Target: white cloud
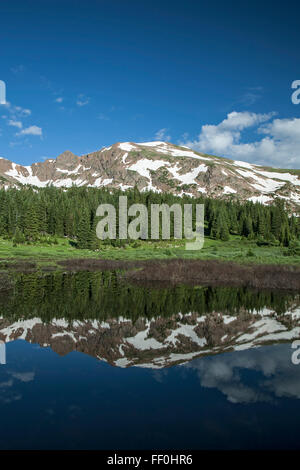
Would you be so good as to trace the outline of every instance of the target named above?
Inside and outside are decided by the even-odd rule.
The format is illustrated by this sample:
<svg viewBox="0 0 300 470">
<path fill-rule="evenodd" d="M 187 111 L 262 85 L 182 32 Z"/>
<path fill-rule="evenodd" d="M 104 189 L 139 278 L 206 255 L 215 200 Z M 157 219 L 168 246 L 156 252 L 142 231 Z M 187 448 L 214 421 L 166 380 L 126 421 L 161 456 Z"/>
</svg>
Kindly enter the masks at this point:
<svg viewBox="0 0 300 470">
<path fill-rule="evenodd" d="M 13 378 L 14 378 L 23 382 L 28 382 L 33 381 L 35 376 L 35 372 L 21 372 L 23 373 L 17 372 L 12 372 L 11 374 Z"/>
<path fill-rule="evenodd" d="M 55 102 L 60 103 L 64 102 L 63 101 L 63 97 L 57 97 L 55 100 Z"/>
<path fill-rule="evenodd" d="M 9 379 L 11 380 L 3 381 L 5 382 L 0 382 L 0 388 L 2 388 L 11 387 L 13 384 L 13 380 Z"/>
<path fill-rule="evenodd" d="M 26 69 L 24 65 L 20 64 L 13 67 L 10 69 L 12 73 L 16 75 L 19 74 L 23 73 Z"/>
<path fill-rule="evenodd" d="M 18 135 L 29 135 L 38 136 L 42 136 L 42 128 L 41 128 L 37 126 L 33 125 L 34 126 L 30 126 L 24 129 L 20 132 L 19 131 Z"/>
<path fill-rule="evenodd" d="M 16 106 L 9 102 L 6 102 L 3 106 L 6 108 L 10 116 L 14 119 L 18 118 L 17 117 L 21 118 L 23 117 L 27 117 L 31 115 L 31 110 L 29 109 L 23 108 L 20 106 Z"/>
<path fill-rule="evenodd" d="M 16 127 L 20 129 L 24 126 L 23 125 L 21 121 L 16 121 L 12 119 L 9 119 L 8 121 L 8 125 L 11 126 Z"/>
<path fill-rule="evenodd" d="M 203 125 L 200 133 L 197 139 L 193 141 L 185 140 L 184 145 L 187 145 L 199 151 L 218 155 L 235 159 L 243 160 L 259 164 L 290 168 L 295 168 L 300 167 L 300 118 L 283 119 L 275 118 L 275 113 L 263 114 L 259 114 L 247 112 L 234 112 L 227 115 L 227 118 L 217 125 Z M 262 138 L 249 142 L 242 142 L 242 131 L 247 130 L 252 127 Z"/>
<path fill-rule="evenodd" d="M 246 87 L 244 92 L 242 96 L 236 102 L 245 106 L 251 106 L 261 98 L 263 90 L 263 87 L 259 86 L 255 86 L 257 87 Z"/>
<path fill-rule="evenodd" d="M 104 114 L 102 113 L 101 112 L 98 116 L 98 119 L 103 120 L 107 120 L 105 121 L 110 120 L 110 118 Z"/>
<path fill-rule="evenodd" d="M 186 368 L 196 369 L 202 386 L 208 388 L 215 388 L 225 395 L 228 401 L 232 403 L 273 402 L 279 397 L 291 397 L 296 399 L 300 399 L 300 384 L 299 375 L 295 374 L 295 367 L 292 363 L 291 359 L 291 348 L 289 344 L 284 345 L 277 345 L 223 354 L 195 360 L 185 365 Z M 249 370 L 255 371 L 260 374 L 252 382 L 247 384 L 242 371 Z"/>
<path fill-rule="evenodd" d="M 171 140 L 171 136 L 167 134 L 168 129 L 167 128 L 163 128 L 159 130 L 155 133 L 155 140 L 160 141 L 169 141 Z"/>
<path fill-rule="evenodd" d="M 7 102 L 7 107 L 10 113 L 10 114 L 22 117 L 26 117 L 31 115 L 31 111 L 30 109 L 22 108 L 21 106 L 17 106 L 10 104 L 12 103 Z"/>
<path fill-rule="evenodd" d="M 77 99 L 76 104 L 81 107 L 86 105 L 89 104 L 90 100 L 90 98 L 82 94 L 80 94 Z"/>
<path fill-rule="evenodd" d="M 27 125 L 27 127 L 23 128 L 23 119 L 27 118 L 27 117 L 31 116 L 31 110 L 23 107 L 14 105 L 9 102 L 5 102 L 7 103 L 3 106 L 6 110 L 6 114 L 1 116 L 5 121 L 8 126 L 13 127 L 20 130 L 14 135 L 18 137 L 21 136 L 30 136 L 28 135 L 37 136 L 42 136 L 42 128 L 35 125 L 30 125 L 32 126 Z M 12 147 L 18 145 L 18 142 L 11 142 L 8 144 Z"/>
</svg>

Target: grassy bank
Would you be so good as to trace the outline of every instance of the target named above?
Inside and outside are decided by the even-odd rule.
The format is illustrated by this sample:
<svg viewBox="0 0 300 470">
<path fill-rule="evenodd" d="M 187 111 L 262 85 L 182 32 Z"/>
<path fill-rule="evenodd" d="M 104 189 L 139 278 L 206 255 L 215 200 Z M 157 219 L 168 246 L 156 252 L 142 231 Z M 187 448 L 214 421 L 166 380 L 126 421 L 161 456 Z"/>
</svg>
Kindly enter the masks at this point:
<svg viewBox="0 0 300 470">
<path fill-rule="evenodd" d="M 300 265 L 300 255 L 294 253 L 287 248 L 276 246 L 258 246 L 254 241 L 250 241 L 237 236 L 232 237 L 227 242 L 206 238 L 203 249 L 195 251 L 185 251 L 185 240 L 161 241 L 157 242 L 147 241 L 139 241 L 133 246 L 129 245 L 119 248 L 108 245 L 97 251 L 93 251 L 84 249 L 80 250 L 73 246 L 68 239 L 64 238 L 57 239 L 57 244 L 49 245 L 38 244 L 13 246 L 12 241 L 0 239 L 0 268 L 5 269 L 11 264 L 19 261 L 26 262 L 33 262 L 40 266 L 55 266 L 58 261 L 69 259 L 85 258 L 111 260 L 134 260 L 163 259 L 184 259 L 231 261 L 241 264 L 253 264 Z"/>
</svg>

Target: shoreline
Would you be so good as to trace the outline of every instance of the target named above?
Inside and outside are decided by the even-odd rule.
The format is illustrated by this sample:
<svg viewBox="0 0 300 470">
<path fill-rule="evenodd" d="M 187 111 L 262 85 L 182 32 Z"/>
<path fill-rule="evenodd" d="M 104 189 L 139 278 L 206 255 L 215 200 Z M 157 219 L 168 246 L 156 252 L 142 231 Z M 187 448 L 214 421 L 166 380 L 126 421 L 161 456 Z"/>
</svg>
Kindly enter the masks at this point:
<svg viewBox="0 0 300 470">
<path fill-rule="evenodd" d="M 294 265 L 254 264 L 241 264 L 230 261 L 208 260 L 167 259 L 163 260 L 156 259 L 142 260 L 114 260 L 94 258 L 75 258 L 71 259 L 56 260 L 56 265 L 47 264 L 40 266 L 33 260 L 27 261 L 15 259 L 3 264 L 0 281 L 0 290 L 5 290 L 7 284 L 5 280 L 15 273 L 28 273 L 39 272 L 44 275 L 60 271 L 71 273 L 82 271 L 88 271 L 92 272 L 99 271 L 115 270 L 122 271 L 121 278 L 128 282 L 167 285 L 175 285 L 184 284 L 195 285 L 245 287 L 257 289 L 273 289 L 300 291 L 300 266 Z"/>
</svg>

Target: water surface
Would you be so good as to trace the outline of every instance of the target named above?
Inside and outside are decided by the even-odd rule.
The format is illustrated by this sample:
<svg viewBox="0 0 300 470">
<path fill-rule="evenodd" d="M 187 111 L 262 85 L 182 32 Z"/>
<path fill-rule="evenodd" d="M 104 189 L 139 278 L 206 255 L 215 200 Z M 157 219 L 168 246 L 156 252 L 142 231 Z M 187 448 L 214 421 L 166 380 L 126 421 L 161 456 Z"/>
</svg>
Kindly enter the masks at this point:
<svg viewBox="0 0 300 470">
<path fill-rule="evenodd" d="M 300 413 L 300 365 L 293 364 L 291 343 L 300 337 L 300 303 L 298 294 L 231 288 L 190 287 L 186 286 L 160 288 L 130 285 L 122 282 L 116 272 L 57 274 L 41 276 L 35 274 L 20 274 L 16 276 L 14 288 L 0 296 L 0 340 L 5 342 L 6 359 L 0 366 L 0 410 L 1 414 L 0 449 L 223 449 L 300 448 L 297 430 Z"/>
</svg>

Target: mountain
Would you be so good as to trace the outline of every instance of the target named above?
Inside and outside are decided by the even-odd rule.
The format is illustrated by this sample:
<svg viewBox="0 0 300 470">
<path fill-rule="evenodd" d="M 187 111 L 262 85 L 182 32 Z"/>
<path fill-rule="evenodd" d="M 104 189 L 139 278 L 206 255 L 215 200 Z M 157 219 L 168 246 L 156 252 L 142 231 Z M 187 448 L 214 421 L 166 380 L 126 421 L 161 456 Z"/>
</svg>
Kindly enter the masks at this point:
<svg viewBox="0 0 300 470">
<path fill-rule="evenodd" d="M 278 314 L 273 310 L 265 308 L 252 312 L 240 311 L 235 315 L 229 315 L 217 312 L 201 315 L 195 312 L 184 315 L 179 313 L 166 318 L 160 317 L 149 320 L 144 317 L 134 321 L 123 317 L 100 320 L 75 320 L 53 319 L 49 322 L 44 322 L 39 318 L 13 321 L 5 318 L 0 318 L 0 340 L 6 343 L 20 339 L 33 343 L 37 343 L 42 347 L 49 347 L 60 355 L 65 355 L 73 351 L 78 351 L 107 362 L 114 366 L 123 367 L 136 366 L 140 367 L 158 369 L 184 363 L 198 357 L 217 354 L 230 351 L 247 349 L 269 344 L 289 342 L 300 337 L 300 310 L 298 297 L 285 312 Z"/>
<path fill-rule="evenodd" d="M 141 190 L 151 190 L 159 192 L 170 192 L 180 196 L 184 194 L 194 196 L 204 195 L 215 198 L 237 198 L 242 201 L 260 202 L 264 204 L 271 204 L 275 198 L 280 198 L 286 201 L 288 207 L 293 210 L 300 210 L 300 170 L 285 170 L 259 166 L 241 161 L 237 161 L 196 152 L 187 147 L 183 147 L 164 142 L 156 142 L 134 143 L 125 142 L 116 144 L 98 151 L 81 156 L 77 156 L 67 150 L 56 158 L 26 166 L 18 165 L 4 158 L 0 159 L 0 187 L 8 188 L 23 185 L 31 185 L 39 187 L 45 187 L 49 185 L 60 187 L 83 186 L 117 188 L 123 190 L 136 186 Z"/>
</svg>

